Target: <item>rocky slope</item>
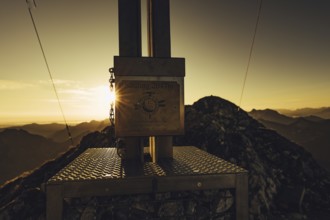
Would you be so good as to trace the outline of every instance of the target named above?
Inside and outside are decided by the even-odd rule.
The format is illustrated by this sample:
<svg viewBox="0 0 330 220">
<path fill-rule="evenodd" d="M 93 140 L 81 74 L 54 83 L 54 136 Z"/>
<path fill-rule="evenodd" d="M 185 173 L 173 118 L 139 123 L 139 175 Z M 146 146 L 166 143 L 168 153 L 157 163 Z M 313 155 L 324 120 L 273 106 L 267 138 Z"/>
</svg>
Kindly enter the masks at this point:
<svg viewBox="0 0 330 220">
<path fill-rule="evenodd" d="M 248 114 L 256 119 L 268 128 L 276 131 L 283 136 L 305 148 L 308 152 L 312 153 L 313 157 L 317 160 L 319 164 L 329 171 L 330 171 L 330 135 L 329 137 L 330 129 L 330 119 L 324 119 L 314 116 L 302 117 L 294 118 L 282 115 L 277 112 L 273 110 L 253 110 Z"/>
<path fill-rule="evenodd" d="M 278 213 L 304 213 L 310 218 L 314 218 L 319 213 L 318 219 L 328 219 L 330 216 L 330 188 L 329 174 L 317 164 L 310 154 L 301 147 L 289 141 L 272 130 L 268 130 L 261 124 L 252 118 L 245 112 L 229 102 L 220 98 L 219 97 L 206 97 L 186 108 L 185 122 L 186 136 L 178 138 L 178 144 L 195 145 L 209 152 L 239 165 L 245 168 L 249 171 L 249 185 L 250 215 L 259 218 L 275 215 L 282 215 Z"/>
<path fill-rule="evenodd" d="M 0 153 L 1 157 L 0 164 L 0 186 L 6 181 L 19 175 L 22 173 L 38 167 L 44 163 L 47 160 L 55 158 L 59 153 L 66 151 L 68 147 L 61 145 L 41 136 L 33 134 L 21 129 L 4 129 L 0 134 Z"/>
<path fill-rule="evenodd" d="M 185 136 L 175 137 L 176 145 L 194 145 L 243 167 L 249 171 L 249 209 L 250 219 L 330 219 L 330 183 L 329 174 L 318 165 L 309 153 L 299 146 L 287 140 L 272 130 L 267 129 L 242 110 L 238 110 L 237 106 L 221 98 L 210 96 L 201 99 L 192 105 L 186 107 L 185 118 Z M 73 159 L 89 146 L 107 147 L 113 143 L 113 128 L 109 127 L 101 132 L 95 132 L 84 137 L 80 145 L 57 159 L 44 165 L 29 176 L 20 178 L 0 189 L 0 219 L 19 219 L 23 218 L 43 219 L 45 212 L 45 197 L 41 189 L 42 183 Z"/>
</svg>

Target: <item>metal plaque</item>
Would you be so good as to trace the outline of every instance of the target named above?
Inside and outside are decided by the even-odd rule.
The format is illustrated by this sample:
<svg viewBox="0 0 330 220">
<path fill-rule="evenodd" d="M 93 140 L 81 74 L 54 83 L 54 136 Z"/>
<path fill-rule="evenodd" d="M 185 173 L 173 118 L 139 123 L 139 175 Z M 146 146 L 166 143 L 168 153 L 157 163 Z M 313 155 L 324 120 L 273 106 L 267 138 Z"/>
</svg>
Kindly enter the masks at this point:
<svg viewBox="0 0 330 220">
<path fill-rule="evenodd" d="M 116 115 L 115 119 L 116 129 L 116 136 L 142 136 L 165 135 L 178 135 L 183 133 L 183 78 L 177 77 L 124 77 L 118 76 L 116 79 Z"/>
</svg>

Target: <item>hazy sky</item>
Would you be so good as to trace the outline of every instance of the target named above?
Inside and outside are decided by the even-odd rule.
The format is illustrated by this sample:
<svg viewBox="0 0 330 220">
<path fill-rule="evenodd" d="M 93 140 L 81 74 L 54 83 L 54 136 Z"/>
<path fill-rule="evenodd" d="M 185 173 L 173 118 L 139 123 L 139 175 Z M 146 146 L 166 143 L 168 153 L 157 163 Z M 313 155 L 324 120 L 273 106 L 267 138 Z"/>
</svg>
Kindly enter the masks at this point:
<svg viewBox="0 0 330 220">
<path fill-rule="evenodd" d="M 264 0 L 251 63 L 241 107 L 246 110 L 269 108 L 296 108 L 330 106 L 330 0 Z M 109 110 L 108 97 L 108 68 L 113 66 L 113 56 L 118 55 L 118 23 L 117 0 L 37 0 L 38 7 L 32 10 L 65 114 L 67 121 L 101 119 L 107 118 Z M 257 16 L 258 0 L 171 0 L 171 21 L 172 57 L 186 57 L 185 103 L 190 104 L 207 95 L 217 95 L 238 105 Z M 0 0 L 0 124 L 12 122 L 21 123 L 29 122 L 56 121 L 61 122 L 62 118 L 26 5 L 25 0 Z M 145 15 L 143 15 L 143 30 L 145 30 Z M 144 56 L 148 55 L 144 46 Z M 145 36 L 142 44 L 146 46 Z"/>
</svg>

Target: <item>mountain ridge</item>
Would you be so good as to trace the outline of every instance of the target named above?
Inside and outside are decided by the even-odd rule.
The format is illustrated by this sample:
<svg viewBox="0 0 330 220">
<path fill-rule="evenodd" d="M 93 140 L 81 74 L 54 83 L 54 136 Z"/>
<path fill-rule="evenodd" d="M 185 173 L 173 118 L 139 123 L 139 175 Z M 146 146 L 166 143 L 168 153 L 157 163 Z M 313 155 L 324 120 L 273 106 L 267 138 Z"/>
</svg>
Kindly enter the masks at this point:
<svg viewBox="0 0 330 220">
<path fill-rule="evenodd" d="M 323 119 L 316 116 L 297 117 L 295 118 L 281 115 L 281 114 L 273 110 L 277 116 L 270 115 L 269 111 L 261 110 L 255 110 L 250 112 L 249 111 L 249 115 L 259 121 L 268 128 L 273 129 L 283 136 L 301 145 L 307 150 L 312 153 L 319 163 L 329 171 L 330 171 L 330 163 L 329 159 L 330 155 L 330 119 Z M 286 121 L 282 121 L 285 117 Z"/>
<path fill-rule="evenodd" d="M 36 134 L 52 140 L 58 143 L 69 143 L 69 138 L 67 130 L 65 124 L 55 123 L 42 124 L 34 123 L 27 124 L 18 126 L 11 126 L 0 129 L 0 131 L 7 129 L 22 129 L 27 131 L 32 134 Z M 108 119 L 98 121 L 96 120 L 92 120 L 88 122 L 83 122 L 73 125 L 69 125 L 70 133 L 74 143 L 74 145 L 78 144 L 83 136 L 89 133 L 97 130 L 101 130 L 109 124 Z"/>
<path fill-rule="evenodd" d="M 4 129 L 0 134 L 0 153 L 1 157 L 0 164 L 0 185 L 6 181 L 10 179 L 14 178 L 22 173 L 36 168 L 41 165 L 44 161 L 55 157 L 62 152 L 66 151 L 68 147 L 62 144 L 56 143 L 42 136 L 30 133 L 22 129 Z"/>
<path fill-rule="evenodd" d="M 302 117 L 313 116 L 317 116 L 324 119 L 330 119 L 330 107 L 311 108 L 307 107 L 305 108 L 299 108 L 294 110 L 282 109 L 277 109 L 278 112 L 284 115 L 294 117 Z"/>
<path fill-rule="evenodd" d="M 66 150 L 66 149 L 72 145 L 67 132 L 66 126 L 63 124 L 52 123 L 48 124 L 41 124 L 33 123 L 20 126 L 16 126 L 0 129 L 0 154 L 3 158 L 1 163 L 0 174 L 0 185 L 7 181 L 24 172 L 26 172 L 39 166 L 44 162 L 52 158 Z M 73 145 L 77 145 L 84 136 L 92 132 L 97 130 L 99 131 L 103 129 L 110 123 L 106 119 L 101 121 L 92 120 L 88 122 L 80 123 L 74 126 L 70 126 L 70 131 L 73 142 Z M 24 145 L 30 150 L 25 156 L 33 158 L 33 154 L 38 156 L 31 161 L 24 158 L 23 147 Z"/>
<path fill-rule="evenodd" d="M 207 96 L 185 108 L 185 136 L 174 136 L 174 144 L 179 145 L 193 145 L 208 152 L 249 170 L 249 219 L 330 219 L 330 175 L 312 158 L 311 154 L 298 145 L 281 136 L 273 130 L 269 129 L 232 103 L 226 100 L 213 96 Z M 0 218 L 3 216 L 33 218 L 38 219 L 45 215 L 45 196 L 41 189 L 44 182 L 88 147 L 108 147 L 113 145 L 114 139 L 114 128 L 110 126 L 100 132 L 94 132 L 87 135 L 83 138 L 79 145 L 55 160 L 44 165 L 27 177 L 19 179 L 0 188 Z M 79 206 L 78 200 L 76 212 L 77 220 L 88 207 Z M 129 207 L 127 207 L 126 212 L 122 214 L 128 217 Z M 140 216 L 144 215 L 147 210 L 140 210 Z M 33 204 L 29 204 L 33 195 L 34 200 Z M 96 219 L 101 217 L 95 212 Z M 103 213 L 110 213 L 104 209 Z"/>
</svg>

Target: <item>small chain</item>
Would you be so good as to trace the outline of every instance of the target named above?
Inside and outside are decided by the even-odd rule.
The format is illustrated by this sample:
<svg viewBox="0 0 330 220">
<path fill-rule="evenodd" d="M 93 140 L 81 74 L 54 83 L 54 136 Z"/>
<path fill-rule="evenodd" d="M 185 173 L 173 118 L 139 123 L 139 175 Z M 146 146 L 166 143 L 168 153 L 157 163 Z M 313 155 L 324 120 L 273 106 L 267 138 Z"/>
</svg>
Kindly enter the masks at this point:
<svg viewBox="0 0 330 220">
<path fill-rule="evenodd" d="M 114 85 L 115 81 L 114 74 L 114 68 L 110 68 L 109 70 L 110 74 L 110 80 L 109 78 L 110 88 L 110 93 L 114 94 Z M 113 99 L 110 104 L 109 120 L 110 120 L 111 125 L 114 125 L 114 121 L 115 117 L 114 112 L 114 104 Z"/>
<path fill-rule="evenodd" d="M 121 159 L 125 159 L 126 153 L 126 145 L 124 140 L 122 139 L 117 139 L 114 146 L 116 149 L 117 154 Z M 114 72 L 114 68 L 110 68 L 109 70 L 110 74 L 110 80 L 109 78 L 110 88 L 110 93 L 114 94 L 114 85 L 115 81 Z M 114 125 L 115 116 L 114 111 L 114 100 L 112 100 L 110 104 L 110 110 L 109 117 L 111 125 Z"/>
</svg>

